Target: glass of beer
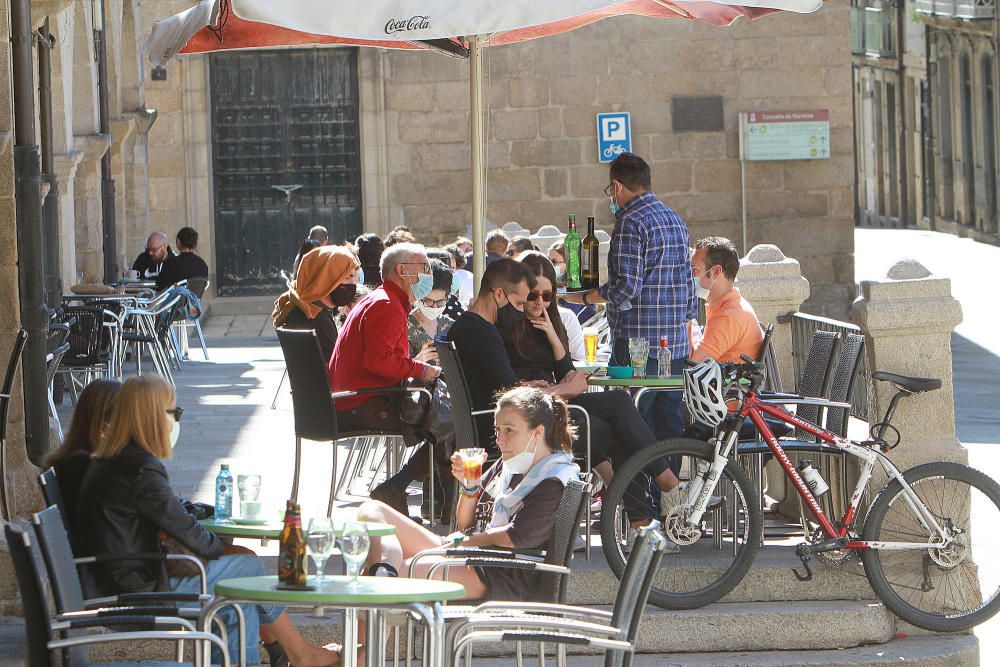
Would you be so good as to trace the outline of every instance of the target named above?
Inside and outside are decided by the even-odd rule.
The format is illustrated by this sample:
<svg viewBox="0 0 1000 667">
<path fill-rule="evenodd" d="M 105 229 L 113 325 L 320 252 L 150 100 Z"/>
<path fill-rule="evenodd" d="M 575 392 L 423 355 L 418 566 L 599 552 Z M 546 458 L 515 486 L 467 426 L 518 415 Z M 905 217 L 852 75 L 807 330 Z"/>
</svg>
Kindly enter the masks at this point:
<svg viewBox="0 0 1000 667">
<path fill-rule="evenodd" d="M 486 459 L 486 453 L 484 448 L 461 448 L 459 453 L 463 463 L 463 476 L 466 481 L 466 487 L 473 487 L 480 484 L 483 472 L 482 467 Z"/>
<path fill-rule="evenodd" d="M 597 361 L 598 331 L 596 327 L 587 327 L 582 330 L 585 347 L 585 359 L 587 363 L 594 363 Z"/>
</svg>

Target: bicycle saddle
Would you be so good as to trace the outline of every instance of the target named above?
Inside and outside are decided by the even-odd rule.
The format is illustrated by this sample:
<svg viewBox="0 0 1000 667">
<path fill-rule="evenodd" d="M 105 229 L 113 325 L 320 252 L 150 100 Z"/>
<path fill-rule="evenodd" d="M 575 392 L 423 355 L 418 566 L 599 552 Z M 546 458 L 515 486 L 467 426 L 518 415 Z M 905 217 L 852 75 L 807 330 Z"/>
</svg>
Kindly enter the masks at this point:
<svg viewBox="0 0 1000 667">
<path fill-rule="evenodd" d="M 874 372 L 871 377 L 876 380 L 888 381 L 911 393 L 918 393 L 927 392 L 939 389 L 942 383 L 941 379 L 911 377 L 899 375 L 887 372 Z"/>
</svg>

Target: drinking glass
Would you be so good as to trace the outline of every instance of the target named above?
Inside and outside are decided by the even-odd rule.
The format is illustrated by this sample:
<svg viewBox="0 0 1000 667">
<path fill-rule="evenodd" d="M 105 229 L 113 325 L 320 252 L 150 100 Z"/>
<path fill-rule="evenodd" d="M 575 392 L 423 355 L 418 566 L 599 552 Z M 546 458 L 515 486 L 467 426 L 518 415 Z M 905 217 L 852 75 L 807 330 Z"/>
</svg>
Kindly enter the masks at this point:
<svg viewBox="0 0 1000 667">
<path fill-rule="evenodd" d="M 459 450 L 459 453 L 463 463 L 464 478 L 467 482 L 466 487 L 473 487 L 480 484 L 482 476 L 482 466 L 486 459 L 486 453 L 484 448 L 464 448 Z"/>
<path fill-rule="evenodd" d="M 587 327 L 582 330 L 585 346 L 585 359 L 587 363 L 594 363 L 597 361 L 598 331 L 596 327 Z"/>
<path fill-rule="evenodd" d="M 352 587 L 356 588 L 358 584 L 358 576 L 369 551 L 370 541 L 366 524 L 354 521 L 350 521 L 345 523 L 342 533 L 338 541 L 342 556 L 347 566 L 348 574 L 352 576 Z"/>
<path fill-rule="evenodd" d="M 260 498 L 261 480 L 261 476 L 257 474 L 239 474 L 237 477 L 237 486 L 240 498 L 241 508 L 241 514 L 244 518 L 255 519 L 260 516 L 261 508 Z"/>
<path fill-rule="evenodd" d="M 649 344 L 647 338 L 629 338 L 629 350 L 633 371 L 633 378 L 645 378 L 649 348 Z"/>
<path fill-rule="evenodd" d="M 325 565 L 335 548 L 335 535 L 333 521 L 328 517 L 317 517 L 309 520 L 307 535 L 307 546 L 316 566 L 318 588 L 322 588 L 325 581 Z"/>
</svg>

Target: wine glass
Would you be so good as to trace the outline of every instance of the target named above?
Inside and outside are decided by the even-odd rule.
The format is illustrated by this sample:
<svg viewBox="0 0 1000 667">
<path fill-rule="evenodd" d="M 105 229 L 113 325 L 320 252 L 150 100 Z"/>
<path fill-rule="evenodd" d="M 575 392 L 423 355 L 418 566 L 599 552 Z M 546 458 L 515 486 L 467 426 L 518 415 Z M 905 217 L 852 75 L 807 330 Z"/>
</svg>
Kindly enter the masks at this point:
<svg viewBox="0 0 1000 667">
<path fill-rule="evenodd" d="M 353 521 L 347 521 L 344 526 L 339 541 L 340 550 L 347 566 L 348 574 L 352 576 L 352 589 L 357 587 L 360 570 L 368 554 L 370 543 L 367 527 L 364 523 Z"/>
<path fill-rule="evenodd" d="M 335 534 L 332 520 L 328 517 L 310 518 L 307 534 L 307 543 L 309 551 L 316 565 L 318 587 L 322 588 L 325 581 L 325 566 L 334 549 L 335 543 Z"/>
</svg>

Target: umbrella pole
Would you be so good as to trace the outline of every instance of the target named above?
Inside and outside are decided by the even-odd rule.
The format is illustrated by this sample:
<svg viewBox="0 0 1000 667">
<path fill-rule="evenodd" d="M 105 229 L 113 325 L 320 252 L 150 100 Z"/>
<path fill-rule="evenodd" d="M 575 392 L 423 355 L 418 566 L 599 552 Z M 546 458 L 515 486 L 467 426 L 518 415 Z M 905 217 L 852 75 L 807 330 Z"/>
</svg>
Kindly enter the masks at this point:
<svg viewBox="0 0 1000 667">
<path fill-rule="evenodd" d="M 470 82 L 471 134 L 472 202 L 473 270 L 475 287 L 477 295 L 485 267 L 485 245 L 484 218 L 487 198 L 486 190 L 484 158 L 485 152 L 485 141 L 483 117 L 483 94 L 482 55 L 479 35 L 469 37 Z"/>
</svg>

